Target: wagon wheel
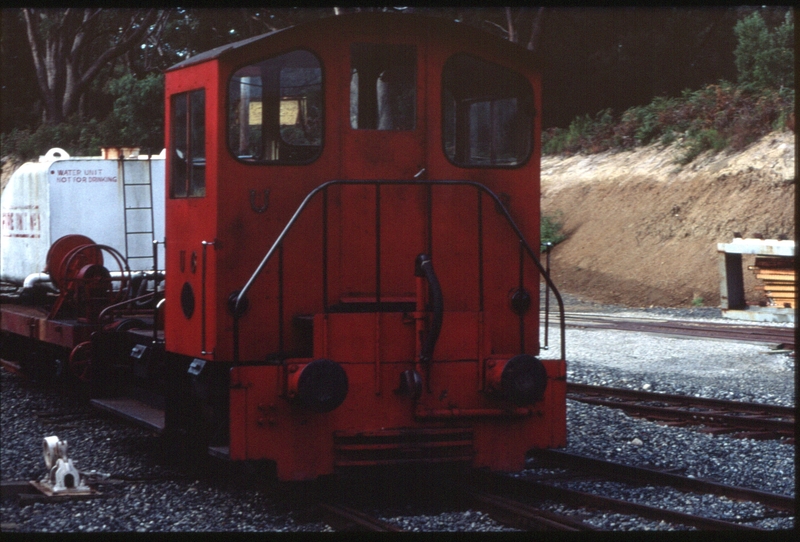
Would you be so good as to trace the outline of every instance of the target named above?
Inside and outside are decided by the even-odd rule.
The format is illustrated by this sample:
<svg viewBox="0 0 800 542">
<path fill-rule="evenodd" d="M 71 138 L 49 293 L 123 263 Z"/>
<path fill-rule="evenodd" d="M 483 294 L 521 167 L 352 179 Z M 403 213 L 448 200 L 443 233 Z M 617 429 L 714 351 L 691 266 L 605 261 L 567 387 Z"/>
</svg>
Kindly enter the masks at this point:
<svg viewBox="0 0 800 542">
<path fill-rule="evenodd" d="M 71 373 L 82 382 L 89 382 L 91 379 L 91 367 L 92 363 L 91 356 L 91 341 L 85 341 L 74 347 L 70 354 L 68 362 L 68 367 Z"/>
</svg>

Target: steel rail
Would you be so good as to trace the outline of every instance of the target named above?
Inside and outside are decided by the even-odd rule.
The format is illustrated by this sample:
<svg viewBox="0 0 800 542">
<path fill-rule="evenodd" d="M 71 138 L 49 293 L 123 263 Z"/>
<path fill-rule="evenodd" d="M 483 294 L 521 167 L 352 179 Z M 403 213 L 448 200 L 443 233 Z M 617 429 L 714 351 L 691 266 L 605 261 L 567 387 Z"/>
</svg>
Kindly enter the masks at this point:
<svg viewBox="0 0 800 542">
<path fill-rule="evenodd" d="M 631 466 L 619 463 L 561 451 L 560 450 L 531 450 L 532 457 L 545 463 L 559 465 L 616 479 L 620 478 L 638 483 L 652 483 L 666 485 L 678 489 L 701 493 L 715 494 L 733 499 L 757 502 L 776 510 L 795 511 L 795 497 L 787 495 L 766 492 L 744 487 L 727 485 L 700 478 L 692 478 L 645 467 Z"/>
<path fill-rule="evenodd" d="M 645 518 L 696 527 L 701 529 L 720 530 L 765 531 L 765 529 L 723 520 L 716 519 L 623 500 L 581 491 L 554 486 L 540 482 L 528 482 L 531 486 L 531 490 L 542 496 L 550 497 L 584 506 L 597 507 L 614 511 L 620 513 L 637 515 Z"/>
<path fill-rule="evenodd" d="M 674 420 L 691 423 L 695 425 L 703 424 L 712 425 L 717 428 L 722 427 L 733 432 L 737 429 L 789 436 L 794 434 L 794 421 L 751 418 L 720 413 L 684 410 L 673 407 L 663 407 L 629 403 L 589 398 L 568 397 L 587 404 L 620 409 L 637 417 L 649 417 L 664 420 Z"/>
<path fill-rule="evenodd" d="M 567 395 L 570 399 L 590 404 L 620 409 L 636 415 L 691 422 L 695 424 L 705 423 L 728 428 L 750 430 L 768 433 L 776 433 L 786 436 L 793 436 L 795 428 L 795 411 L 793 407 L 697 397 L 684 395 L 666 394 L 573 383 L 567 383 Z M 670 406 L 658 406 L 644 403 L 662 403 Z M 707 409 L 709 410 L 689 410 L 693 408 Z"/>
<path fill-rule="evenodd" d="M 511 477 L 500 473 L 483 472 L 474 472 L 474 481 L 477 485 L 489 487 L 491 492 L 520 497 L 539 499 L 551 499 L 576 506 L 609 510 L 619 513 L 633 515 L 649 519 L 696 527 L 700 529 L 715 530 L 765 531 L 765 529 L 748 525 L 696 515 L 604 496 L 592 493 L 554 486 L 543 482 Z"/>
<path fill-rule="evenodd" d="M 571 518 L 567 516 L 544 510 L 500 496 L 478 491 L 467 491 L 466 496 L 476 507 L 489 514 L 494 520 L 506 525 L 526 531 L 539 530 L 574 531 L 595 531 L 599 529 L 585 522 Z"/>
<path fill-rule="evenodd" d="M 683 404 L 690 404 L 696 406 L 724 408 L 728 410 L 740 412 L 764 412 L 773 416 L 794 417 L 795 411 L 794 407 L 760 403 L 733 401 L 721 399 L 699 397 L 684 395 L 642 391 L 623 388 L 618 388 L 575 383 L 567 383 L 567 393 L 573 392 L 642 400 Z"/>
<path fill-rule="evenodd" d="M 794 346 L 795 340 L 795 329 L 791 327 L 753 326 L 745 325 L 658 319 L 625 318 L 610 316 L 603 316 L 566 313 L 566 326 L 571 327 L 592 327 L 604 329 L 613 329 L 709 338 L 725 339 L 755 342 L 782 343 Z"/>
<path fill-rule="evenodd" d="M 392 532 L 405 532 L 405 530 L 390 523 L 386 522 L 360 511 L 340 505 L 336 505 L 329 503 L 320 503 L 319 505 L 336 530 L 345 531 Z"/>
</svg>

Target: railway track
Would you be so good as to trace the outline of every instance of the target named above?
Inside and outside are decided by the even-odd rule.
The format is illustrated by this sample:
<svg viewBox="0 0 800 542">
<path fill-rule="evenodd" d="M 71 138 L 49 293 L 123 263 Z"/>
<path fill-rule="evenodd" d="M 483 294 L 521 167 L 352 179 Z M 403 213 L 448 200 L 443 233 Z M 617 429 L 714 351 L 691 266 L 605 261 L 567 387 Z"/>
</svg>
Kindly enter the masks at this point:
<svg viewBox="0 0 800 542">
<path fill-rule="evenodd" d="M 470 505 L 486 512 L 496 521 L 505 525 L 525 531 L 543 530 L 552 531 L 595 531 L 600 530 L 587 523 L 568 516 L 537 508 L 526 503 L 493 493 L 482 491 L 468 490 L 464 493 Z"/>
<path fill-rule="evenodd" d="M 708 530 L 759 530 L 742 519 L 739 523 L 677 512 L 603 496 L 601 489 L 591 489 L 592 493 L 558 486 L 566 477 L 562 474 L 560 479 L 538 478 L 534 480 L 491 475 L 493 481 L 463 489 L 461 503 L 463 507 L 484 511 L 497 522 L 522 530 L 562 530 L 573 531 L 598 530 L 588 522 L 597 511 L 604 510 Z M 735 436 L 754 438 L 770 438 L 793 433 L 794 409 L 760 404 L 742 403 L 573 384 L 568 384 L 568 398 L 604 406 L 624 409 L 655 420 L 677 425 L 700 423 L 706 425 L 705 432 L 730 432 Z M 534 453 L 535 463 L 551 464 L 577 471 L 579 465 L 586 480 L 596 480 L 599 476 L 615 482 L 625 479 L 635 483 L 655 484 L 655 478 L 666 478 L 658 483 L 685 491 L 726 496 L 732 499 L 759 502 L 785 516 L 794 510 L 796 500 L 792 497 L 721 485 L 647 469 L 637 469 L 582 457 L 574 459 L 561 452 L 544 451 Z M 403 532 L 398 525 L 353 508 L 331 503 L 320 505 L 330 526 L 340 531 Z M 81 421 L 84 415 L 61 411 L 34 411 L 33 415 L 43 424 L 70 424 Z M 761 334 L 753 341 L 782 344 L 791 331 L 793 349 L 793 331 L 786 328 L 765 328 L 770 332 L 778 330 L 779 335 Z M 537 505 L 542 498 L 567 504 L 578 516 L 558 514 Z M 637 331 L 682 335 L 675 327 L 663 328 L 669 331 L 655 331 L 652 327 L 633 329 Z M 611 328 L 614 319 L 588 317 L 600 320 L 595 327 Z M 585 322 L 573 324 L 568 317 L 567 324 L 587 328 L 593 325 Z M 688 419 L 680 420 L 674 418 L 688 409 Z M 692 326 L 690 335 L 707 337 L 696 332 L 698 327 Z M 723 425 L 728 418 L 733 418 L 738 425 Z M 730 335 L 722 338 L 742 340 L 740 336 Z M 751 329 L 757 326 L 725 326 Z M 632 329 L 628 324 L 614 329 Z M 568 474 L 567 478 L 576 479 L 577 474 Z M 662 324 L 658 321 L 644 324 Z"/>
<path fill-rule="evenodd" d="M 555 466 L 568 469 L 568 474 L 550 475 L 535 480 L 482 471 L 474 471 L 472 481 L 475 487 L 492 494 L 503 495 L 506 501 L 510 499 L 531 500 L 551 499 L 574 506 L 612 511 L 617 513 L 634 515 L 653 520 L 693 527 L 704 530 L 728 530 L 761 531 L 762 529 L 742 522 L 730 521 L 671 510 L 661 506 L 653 506 L 556 485 L 559 480 L 576 481 L 579 474 L 589 481 L 607 480 L 615 482 L 623 481 L 635 485 L 661 485 L 688 492 L 717 495 L 735 500 L 757 502 L 773 510 L 773 515 L 792 514 L 795 508 L 795 497 L 722 484 L 642 467 L 634 467 L 621 464 L 553 450 L 538 450 L 532 453 L 538 466 Z M 562 525 L 562 530 L 592 530 L 591 526 L 571 517 L 572 525 Z"/>
<path fill-rule="evenodd" d="M 590 480 L 596 482 L 601 478 L 617 482 L 621 480 L 640 485 L 659 484 L 686 491 L 719 495 L 738 500 L 759 502 L 781 514 L 790 514 L 795 505 L 795 498 L 745 488 L 729 486 L 651 469 L 636 467 L 550 450 L 534 452 L 535 461 L 543 466 L 555 466 L 569 469 L 571 473 L 532 478 L 524 478 L 478 470 L 470 471 L 467 483 L 456 493 L 458 498 L 448 506 L 481 511 L 497 523 L 523 531 L 594 531 L 603 530 L 590 523 L 591 516 L 603 511 L 705 530 L 763 531 L 763 529 L 740 522 L 724 520 L 681 512 L 556 485 L 562 481 Z M 381 519 L 375 512 L 365 512 L 362 506 L 345 505 L 330 498 L 317 503 L 322 521 L 338 532 L 408 532 L 390 520 Z M 7 483 L 3 484 L 4 497 L 11 493 L 20 493 L 20 502 L 49 502 L 43 497 L 29 494 L 35 493 L 27 482 Z M 554 512 L 536 505 L 542 501 L 558 502 L 573 510 L 572 514 Z M 67 497 L 66 500 L 75 500 L 79 497 Z M 463 480 L 452 482 L 460 485 Z M 116 479 L 114 483 L 126 483 Z"/>
<path fill-rule="evenodd" d="M 663 334 L 679 337 L 698 337 L 775 344 L 781 350 L 793 351 L 795 347 L 795 327 L 785 327 L 733 324 L 650 318 L 636 318 L 599 315 L 592 315 L 581 313 L 565 313 L 565 326 L 577 328 L 610 329 Z"/>
<path fill-rule="evenodd" d="M 764 531 L 750 523 L 764 518 L 723 519 L 684 512 L 659 505 L 644 504 L 636 498 L 621 498 L 604 496 L 603 483 L 624 484 L 634 488 L 643 486 L 669 488 L 682 492 L 716 496 L 734 500 L 758 503 L 767 509 L 765 517 L 781 517 L 791 515 L 795 508 L 795 497 L 728 485 L 659 470 L 633 466 L 552 450 L 538 450 L 531 453 L 535 463 L 534 469 L 548 468 L 547 474 L 523 477 L 472 469 L 463 479 L 464 485 L 454 492 L 455 500 L 443 506 L 447 508 L 478 510 L 500 524 L 524 531 L 592 531 L 603 530 L 591 524 L 592 516 L 603 512 L 703 530 Z M 390 520 L 381 519 L 375 512 L 369 513 L 339 504 L 326 504 L 321 505 L 326 522 L 338 531 L 403 532 L 401 528 Z M 570 486 L 577 482 L 597 486 L 597 490 L 576 489 Z M 561 512 L 553 512 L 553 502 L 568 510 Z M 408 496 L 413 502 L 421 496 Z"/>
<path fill-rule="evenodd" d="M 569 399 L 595 405 L 621 409 L 631 415 L 673 425 L 704 425 L 703 431 L 714 434 L 727 433 L 734 437 L 764 439 L 784 438 L 794 443 L 795 419 L 795 409 L 791 407 L 668 394 L 573 383 L 567 383 L 567 395 Z"/>
<path fill-rule="evenodd" d="M 780 511 L 794 512 L 796 504 L 796 497 L 737 486 L 733 486 L 656 469 L 628 465 L 557 450 L 534 450 L 530 453 L 538 465 L 555 465 L 618 480 L 626 480 L 638 483 L 666 485 L 681 490 L 717 495 L 736 500 L 757 502 Z"/>
<path fill-rule="evenodd" d="M 318 505 L 323 512 L 323 516 L 326 522 L 337 531 L 346 532 L 405 532 L 405 530 L 372 515 L 356 509 L 338 504 L 323 502 Z"/>
</svg>

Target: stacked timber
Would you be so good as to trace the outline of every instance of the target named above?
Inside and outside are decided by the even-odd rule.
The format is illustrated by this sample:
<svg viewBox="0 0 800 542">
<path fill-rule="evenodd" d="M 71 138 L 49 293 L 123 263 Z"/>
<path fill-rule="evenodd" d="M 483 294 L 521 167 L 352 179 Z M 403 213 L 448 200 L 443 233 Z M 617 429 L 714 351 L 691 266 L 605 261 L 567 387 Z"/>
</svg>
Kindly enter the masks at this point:
<svg viewBox="0 0 800 542">
<path fill-rule="evenodd" d="M 764 282 L 763 286 L 758 286 L 757 289 L 765 291 L 768 305 L 783 308 L 796 308 L 795 278 L 794 257 L 756 257 L 754 265 L 747 268 L 755 272 L 756 277 Z"/>
</svg>

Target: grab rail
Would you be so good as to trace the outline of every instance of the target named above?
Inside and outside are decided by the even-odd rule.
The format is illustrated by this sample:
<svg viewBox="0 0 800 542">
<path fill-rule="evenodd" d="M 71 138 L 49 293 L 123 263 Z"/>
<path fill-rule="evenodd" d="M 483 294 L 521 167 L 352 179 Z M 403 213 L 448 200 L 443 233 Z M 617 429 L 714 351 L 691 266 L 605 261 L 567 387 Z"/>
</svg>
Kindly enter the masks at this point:
<svg viewBox="0 0 800 542">
<path fill-rule="evenodd" d="M 282 243 L 284 239 L 308 204 L 318 193 L 325 191 L 331 186 L 340 185 L 372 185 L 378 188 L 383 185 L 390 185 L 443 186 L 470 186 L 486 194 L 494 200 L 497 209 L 504 217 L 515 233 L 520 243 L 521 250 L 524 250 L 533 261 L 547 285 L 553 292 L 558 303 L 560 320 L 560 339 L 561 360 L 566 359 L 565 352 L 565 312 L 564 305 L 561 295 L 549 275 L 549 271 L 544 268 L 519 228 L 498 196 L 483 184 L 474 181 L 452 180 L 332 180 L 322 184 L 311 191 L 300 204 L 245 285 L 239 292 L 232 305 L 233 319 L 233 363 L 239 365 L 239 320 L 244 310 L 243 300 L 257 278 Z"/>
</svg>

